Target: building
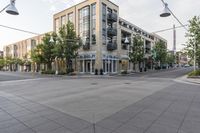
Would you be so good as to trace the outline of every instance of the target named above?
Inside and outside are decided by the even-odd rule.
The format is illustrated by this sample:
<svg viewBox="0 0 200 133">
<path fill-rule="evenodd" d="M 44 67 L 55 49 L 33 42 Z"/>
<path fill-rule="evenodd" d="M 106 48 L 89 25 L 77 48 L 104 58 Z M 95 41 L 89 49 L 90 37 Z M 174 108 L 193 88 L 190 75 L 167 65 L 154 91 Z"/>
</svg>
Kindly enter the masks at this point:
<svg viewBox="0 0 200 133">
<path fill-rule="evenodd" d="M 184 52 L 178 51 L 176 54 L 176 61 L 179 66 L 183 66 L 187 64 L 189 64 L 190 59 L 189 59 L 187 54 Z"/>
<path fill-rule="evenodd" d="M 33 50 L 36 46 L 38 44 L 42 42 L 42 37 L 43 39 L 44 34 L 43 34 L 33 37 L 17 42 L 7 45 L 3 47 L 4 55 L 4 57 L 15 58 L 16 58 L 22 59 L 28 62 L 32 61 L 31 60 L 31 50 Z M 31 65 L 32 64 L 28 63 L 27 62 L 25 66 L 15 65 L 14 65 L 10 68 L 8 69 L 14 70 L 23 71 L 25 70 L 30 71 L 31 69 Z M 5 68 L 7 69 L 9 68 Z"/>
<path fill-rule="evenodd" d="M 167 46 L 167 41 L 161 37 L 155 34 L 150 33 L 125 20 L 119 16 L 119 6 L 115 4 L 108 0 L 87 0 L 69 8 L 53 15 L 53 31 L 58 32 L 59 28 L 64 25 L 70 21 L 74 24 L 77 36 L 81 38 L 83 45 L 78 51 L 79 55 L 78 60 L 73 60 L 73 66 L 76 66 L 78 73 L 86 74 L 95 74 L 95 71 L 103 71 L 104 74 L 115 73 L 119 73 L 123 70 L 131 71 L 133 67 L 133 64 L 129 62 L 129 55 L 131 40 L 131 38 L 138 34 L 143 38 L 144 44 L 145 61 L 142 64 L 143 68 L 153 69 L 153 62 L 151 56 L 151 50 L 154 45 L 156 41 L 163 41 Z M 36 44 L 37 44 L 41 41 L 42 35 L 36 37 L 30 38 L 4 47 L 4 51 L 6 56 L 24 58 L 24 56 L 29 54 L 30 50 L 34 48 Z M 126 38 L 129 40 L 129 44 L 125 43 Z M 139 70 L 139 63 L 137 68 Z M 31 59 L 27 56 L 28 60 Z"/>
<path fill-rule="evenodd" d="M 129 45 L 125 44 L 125 38 L 130 38 L 137 34 L 140 34 L 144 41 L 144 45 L 145 59 L 144 67 L 152 68 L 151 53 L 151 49 L 153 45 L 154 45 L 156 41 L 163 41 L 167 46 L 167 41 L 161 37 L 155 34 L 148 33 L 148 32 L 125 20 L 119 16 L 119 6 L 115 4 L 108 0 L 87 0 L 85 1 L 65 10 L 58 13 L 53 16 L 54 21 L 54 31 L 58 32 L 59 28 L 63 25 L 70 21 L 74 23 L 77 35 L 82 39 L 83 43 L 82 47 L 79 51 L 78 67 L 80 73 L 88 73 L 93 74 L 95 73 L 95 69 L 99 71 L 102 69 L 104 74 L 111 73 L 117 73 L 123 70 L 132 70 L 132 65 L 129 61 Z"/>
<path fill-rule="evenodd" d="M 3 53 L 5 52 L 1 51 L 0 52 L 0 58 L 3 58 L 4 54 Z"/>
</svg>

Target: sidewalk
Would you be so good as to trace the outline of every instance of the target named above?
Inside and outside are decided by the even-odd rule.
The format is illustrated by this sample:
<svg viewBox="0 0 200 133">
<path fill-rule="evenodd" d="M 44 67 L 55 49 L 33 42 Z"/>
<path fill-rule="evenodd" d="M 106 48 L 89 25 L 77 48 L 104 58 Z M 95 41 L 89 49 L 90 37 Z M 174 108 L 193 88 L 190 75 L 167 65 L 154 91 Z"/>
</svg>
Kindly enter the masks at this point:
<svg viewBox="0 0 200 133">
<path fill-rule="evenodd" d="M 193 83 L 198 84 L 200 85 L 200 77 L 194 78 L 187 78 L 187 75 L 184 76 L 179 78 L 181 80 L 185 82 Z"/>
</svg>

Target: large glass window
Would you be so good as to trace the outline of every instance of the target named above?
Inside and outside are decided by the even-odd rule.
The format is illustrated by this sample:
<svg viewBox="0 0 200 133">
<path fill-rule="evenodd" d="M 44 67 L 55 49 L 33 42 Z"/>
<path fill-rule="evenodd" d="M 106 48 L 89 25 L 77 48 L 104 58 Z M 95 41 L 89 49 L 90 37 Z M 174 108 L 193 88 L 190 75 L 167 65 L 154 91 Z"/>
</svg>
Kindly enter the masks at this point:
<svg viewBox="0 0 200 133">
<path fill-rule="evenodd" d="M 58 33 L 59 29 L 59 19 L 57 19 L 59 18 L 55 19 L 55 32 Z"/>
<path fill-rule="evenodd" d="M 61 26 L 65 25 L 66 23 L 66 16 L 64 15 L 65 16 L 61 16 Z"/>
<path fill-rule="evenodd" d="M 106 11 L 107 13 L 106 9 L 106 5 L 102 3 L 102 41 L 105 46 L 106 42 Z"/>
<path fill-rule="evenodd" d="M 73 24 L 73 13 L 74 12 L 68 14 L 68 21 L 72 22 Z"/>
<path fill-rule="evenodd" d="M 95 44 L 96 42 L 96 4 L 92 4 L 91 8 L 92 6 L 92 44 Z"/>
<path fill-rule="evenodd" d="M 89 39 L 90 35 L 90 27 L 89 29 L 90 25 L 90 13 L 89 9 L 90 9 L 88 5 L 87 7 L 85 7 L 80 10 L 79 11 L 79 35 L 82 40 L 83 44 L 85 44 L 87 39 L 87 42 L 90 38 Z"/>
</svg>

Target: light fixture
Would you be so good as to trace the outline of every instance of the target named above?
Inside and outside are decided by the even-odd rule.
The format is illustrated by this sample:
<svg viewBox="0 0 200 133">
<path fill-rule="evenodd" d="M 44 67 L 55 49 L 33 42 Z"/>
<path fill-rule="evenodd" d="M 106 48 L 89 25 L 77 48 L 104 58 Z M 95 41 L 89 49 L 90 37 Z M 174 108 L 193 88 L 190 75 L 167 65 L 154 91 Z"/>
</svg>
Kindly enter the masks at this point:
<svg viewBox="0 0 200 133">
<path fill-rule="evenodd" d="M 15 15 L 19 15 L 19 13 L 16 7 L 15 6 L 15 0 L 10 0 L 10 4 L 9 5 L 6 9 L 6 11 L 8 14 Z"/>
<path fill-rule="evenodd" d="M 129 41 L 127 37 L 126 37 L 124 42 L 125 44 L 129 44 Z"/>
<path fill-rule="evenodd" d="M 54 40 L 52 36 L 51 36 L 49 41 L 50 43 L 54 43 Z"/>
<path fill-rule="evenodd" d="M 161 12 L 160 17 L 167 17 L 171 15 L 170 10 L 169 12 L 168 4 L 166 3 L 164 3 L 164 9 L 162 13 Z"/>
</svg>

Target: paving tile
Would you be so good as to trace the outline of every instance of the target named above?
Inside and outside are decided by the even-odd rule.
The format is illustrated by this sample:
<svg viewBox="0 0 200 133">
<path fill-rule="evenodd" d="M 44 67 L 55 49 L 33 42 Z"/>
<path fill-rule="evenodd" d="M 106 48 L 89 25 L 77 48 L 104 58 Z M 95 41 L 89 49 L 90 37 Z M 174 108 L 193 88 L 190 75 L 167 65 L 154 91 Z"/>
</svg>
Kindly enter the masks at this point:
<svg viewBox="0 0 200 133">
<path fill-rule="evenodd" d="M 4 128 L 8 128 L 8 127 L 21 123 L 15 119 L 11 119 L 9 120 L 8 120 L 0 122 L 0 129 Z"/>
<path fill-rule="evenodd" d="M 8 120 L 13 119 L 13 117 L 6 113 L 4 113 L 0 115 L 0 122 Z"/>
<path fill-rule="evenodd" d="M 127 125 L 125 125 L 121 127 L 114 131 L 114 133 L 143 133 L 143 129 L 133 126 Z"/>
<path fill-rule="evenodd" d="M 125 124 L 131 127 L 132 126 L 137 127 L 143 129 L 145 129 L 151 125 L 153 121 L 155 121 L 158 116 L 154 116 L 146 114 L 141 114 L 143 115 L 138 115 L 138 116 L 131 120 L 127 123 Z"/>
<path fill-rule="evenodd" d="M 80 119 L 74 118 L 76 117 L 69 116 L 65 116 L 65 117 L 54 120 L 55 121 L 60 124 L 64 126 L 66 128 L 71 130 L 75 132 L 78 132 L 85 128 L 90 126 L 91 125 L 90 123 Z"/>
<path fill-rule="evenodd" d="M 68 115 L 59 111 L 55 111 L 57 112 L 54 112 L 50 114 L 46 114 L 45 117 L 51 120 L 53 120 L 65 117 Z"/>
<path fill-rule="evenodd" d="M 68 129 L 67 129 L 63 127 L 59 128 L 48 133 L 74 133 Z"/>
<path fill-rule="evenodd" d="M 132 112 L 127 112 L 122 111 L 118 112 L 108 117 L 110 119 L 114 121 L 120 122 L 123 123 L 129 120 L 134 116 L 136 115 L 134 114 L 130 113 Z"/>
<path fill-rule="evenodd" d="M 27 126 L 33 128 L 31 127 L 36 127 L 36 126 L 50 122 L 52 122 L 50 120 L 40 117 L 35 117 L 37 118 L 33 118 L 30 120 L 25 121 L 24 124 L 27 125 Z"/>
<path fill-rule="evenodd" d="M 200 122 L 198 122 L 190 120 L 185 120 L 182 126 L 179 131 L 179 133 L 199 133 L 200 129 Z"/>
<path fill-rule="evenodd" d="M 97 125 L 104 128 L 111 130 L 113 130 L 122 125 L 122 123 L 115 121 L 114 121 L 110 119 L 105 119 L 101 121 L 96 124 Z"/>
<path fill-rule="evenodd" d="M 22 110 L 17 112 L 11 113 L 11 115 L 16 118 L 23 116 L 26 116 L 32 114 L 32 112 L 27 110 Z"/>
<path fill-rule="evenodd" d="M 160 116 L 158 120 L 155 122 L 158 124 L 160 124 L 170 127 L 178 128 L 179 127 L 181 123 L 184 118 L 184 115 L 178 114 L 176 113 L 166 112 L 161 116 Z"/>
<path fill-rule="evenodd" d="M 95 129 L 93 126 L 89 126 L 89 127 L 84 129 L 77 133 L 95 133 L 93 132 L 98 133 L 112 133 L 112 131 L 98 126 L 95 126 Z M 94 130 L 95 130 L 95 131 L 94 132 Z"/>
<path fill-rule="evenodd" d="M 0 133 L 19 133 L 25 130 L 26 130 L 30 129 L 24 125 L 20 123 L 10 126 L 7 128 L 0 129 Z"/>
<path fill-rule="evenodd" d="M 35 118 L 42 117 L 40 116 L 39 115 L 35 113 L 31 113 L 31 114 L 18 117 L 15 119 L 19 119 L 18 120 L 23 122 L 34 119 Z"/>
<path fill-rule="evenodd" d="M 38 133 L 49 133 L 49 132 L 57 129 L 62 127 L 62 126 L 54 122 L 51 121 L 43 124 L 41 124 L 37 126 L 32 128 L 32 129 Z"/>
<path fill-rule="evenodd" d="M 147 133 L 177 133 L 178 129 L 178 128 L 169 127 L 164 125 L 157 124 L 153 124 L 146 132 Z"/>
</svg>

